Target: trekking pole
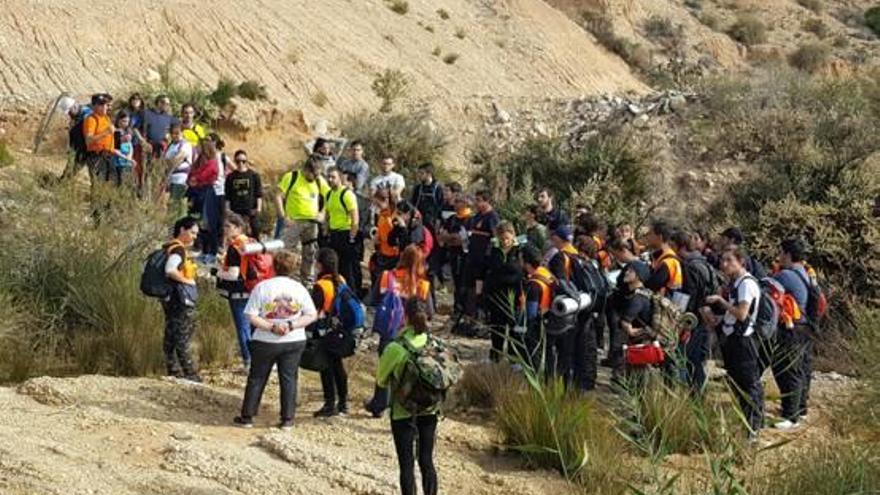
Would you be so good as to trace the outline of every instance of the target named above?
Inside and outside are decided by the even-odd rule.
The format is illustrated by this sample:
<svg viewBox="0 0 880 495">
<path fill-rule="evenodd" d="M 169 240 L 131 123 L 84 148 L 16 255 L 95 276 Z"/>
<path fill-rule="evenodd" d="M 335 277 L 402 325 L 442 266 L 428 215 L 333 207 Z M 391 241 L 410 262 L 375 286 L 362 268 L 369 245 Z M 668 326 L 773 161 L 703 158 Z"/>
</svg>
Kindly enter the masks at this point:
<svg viewBox="0 0 880 495">
<path fill-rule="evenodd" d="M 35 138 L 33 152 L 35 155 L 38 151 L 39 147 L 42 142 L 51 121 L 59 104 L 63 98 L 70 97 L 69 93 L 63 91 L 48 108 L 42 120 Z"/>
</svg>

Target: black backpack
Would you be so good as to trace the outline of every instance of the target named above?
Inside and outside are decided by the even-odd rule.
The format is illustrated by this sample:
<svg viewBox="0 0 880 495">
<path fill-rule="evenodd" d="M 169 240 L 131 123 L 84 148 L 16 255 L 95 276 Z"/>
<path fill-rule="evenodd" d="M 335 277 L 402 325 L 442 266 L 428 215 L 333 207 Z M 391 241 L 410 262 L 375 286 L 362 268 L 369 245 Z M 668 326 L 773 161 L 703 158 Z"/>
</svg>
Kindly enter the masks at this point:
<svg viewBox="0 0 880 495">
<path fill-rule="evenodd" d="M 570 263 L 571 269 L 570 279 L 579 292 L 592 295 L 593 302 L 588 310 L 592 312 L 600 312 L 604 311 L 605 305 L 610 292 L 610 285 L 607 279 L 603 274 L 600 268 L 589 262 L 584 262 L 580 259 L 567 253 L 563 253 Z"/>
<path fill-rule="evenodd" d="M 85 118 L 78 117 L 75 123 L 69 130 L 69 147 L 75 154 L 75 161 L 80 162 L 84 161 L 87 155 L 87 151 L 85 138 L 83 132 Z"/>
<path fill-rule="evenodd" d="M 440 187 L 436 181 L 429 185 L 419 184 L 416 186 L 417 190 L 414 199 L 414 207 L 419 210 L 424 220 L 424 226 L 433 225 L 439 216 L 440 209 L 442 208 L 442 203 L 438 203 L 438 195 Z"/>
<path fill-rule="evenodd" d="M 171 295 L 173 289 L 172 284 L 165 272 L 165 266 L 169 258 L 171 246 L 165 246 L 154 251 L 148 255 L 141 275 L 140 284 L 140 289 L 143 294 L 149 297 L 164 299 Z"/>
<path fill-rule="evenodd" d="M 688 303 L 687 312 L 697 314 L 699 308 L 703 306 L 706 298 L 710 295 L 718 293 L 722 283 L 720 276 L 704 257 L 699 256 L 683 260 L 683 284 L 682 291 L 690 297 Z"/>
</svg>

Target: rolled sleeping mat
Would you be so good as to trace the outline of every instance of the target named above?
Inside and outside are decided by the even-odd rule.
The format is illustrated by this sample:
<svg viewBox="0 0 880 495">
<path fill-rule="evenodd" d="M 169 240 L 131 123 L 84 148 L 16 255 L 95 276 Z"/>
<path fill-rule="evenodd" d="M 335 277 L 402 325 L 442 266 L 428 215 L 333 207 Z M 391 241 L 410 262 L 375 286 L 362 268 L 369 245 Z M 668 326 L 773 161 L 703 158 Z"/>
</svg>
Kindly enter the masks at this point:
<svg viewBox="0 0 880 495">
<path fill-rule="evenodd" d="M 683 313 L 679 319 L 679 323 L 683 329 L 688 330 L 692 330 L 697 327 L 699 322 L 697 316 L 692 313 Z"/>
<path fill-rule="evenodd" d="M 564 296 L 559 296 L 552 301 L 551 310 L 556 316 L 568 316 L 587 309 L 591 306 L 593 301 L 591 295 L 586 293 L 579 294 L 577 299 Z"/>
<path fill-rule="evenodd" d="M 246 255 L 250 255 L 271 252 L 278 251 L 284 248 L 284 244 L 283 240 L 276 239 L 265 242 L 251 242 L 244 245 L 243 252 Z"/>
</svg>

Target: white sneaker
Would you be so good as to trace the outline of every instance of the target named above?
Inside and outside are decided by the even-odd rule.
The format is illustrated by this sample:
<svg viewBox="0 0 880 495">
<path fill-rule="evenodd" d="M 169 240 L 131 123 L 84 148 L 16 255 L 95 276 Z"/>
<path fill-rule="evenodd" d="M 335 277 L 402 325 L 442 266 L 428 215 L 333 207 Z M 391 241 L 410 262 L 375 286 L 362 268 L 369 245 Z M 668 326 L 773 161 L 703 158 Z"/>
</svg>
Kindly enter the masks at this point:
<svg viewBox="0 0 880 495">
<path fill-rule="evenodd" d="M 789 420 L 784 420 L 779 422 L 774 425 L 774 428 L 778 430 L 790 430 L 798 427 L 800 425 L 797 423 L 795 423 Z"/>
</svg>

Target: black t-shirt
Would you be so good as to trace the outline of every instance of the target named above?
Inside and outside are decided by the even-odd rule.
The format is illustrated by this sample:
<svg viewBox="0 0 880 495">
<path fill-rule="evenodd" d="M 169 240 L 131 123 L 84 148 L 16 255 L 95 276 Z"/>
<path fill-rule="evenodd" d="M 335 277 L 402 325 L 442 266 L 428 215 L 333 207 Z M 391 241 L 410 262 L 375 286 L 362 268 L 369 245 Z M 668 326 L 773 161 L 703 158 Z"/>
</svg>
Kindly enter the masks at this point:
<svg viewBox="0 0 880 495">
<path fill-rule="evenodd" d="M 621 320 L 630 323 L 633 328 L 641 329 L 649 326 L 652 318 L 652 307 L 650 298 L 643 294 L 636 292 L 623 298 L 623 305 L 621 313 Z"/>
<path fill-rule="evenodd" d="M 556 230 L 561 226 L 571 225 L 567 214 L 562 210 L 557 207 L 550 211 L 543 213 L 539 219 L 540 223 L 545 225 L 550 233 Z"/>
<path fill-rule="evenodd" d="M 254 170 L 248 170 L 244 172 L 236 170 L 231 173 L 226 177 L 225 184 L 225 196 L 230 205 L 232 211 L 237 213 L 248 214 L 257 207 L 257 199 L 262 197 L 262 185 L 260 176 Z"/>
<path fill-rule="evenodd" d="M 468 223 L 468 229 L 470 233 L 468 249 L 469 251 L 469 260 L 473 263 L 479 263 L 483 262 L 490 252 L 491 244 L 495 229 L 500 222 L 498 215 L 494 210 L 487 213 L 478 213 L 472 217 Z"/>
</svg>

